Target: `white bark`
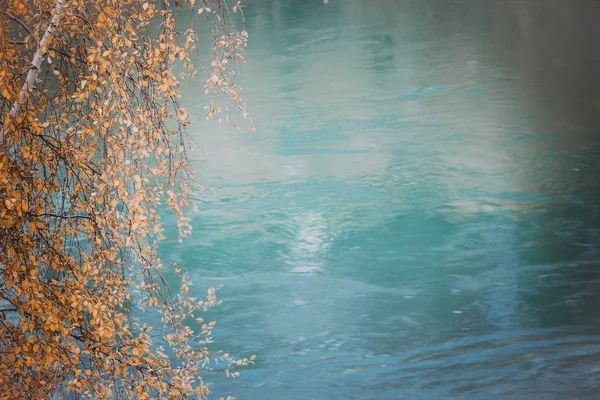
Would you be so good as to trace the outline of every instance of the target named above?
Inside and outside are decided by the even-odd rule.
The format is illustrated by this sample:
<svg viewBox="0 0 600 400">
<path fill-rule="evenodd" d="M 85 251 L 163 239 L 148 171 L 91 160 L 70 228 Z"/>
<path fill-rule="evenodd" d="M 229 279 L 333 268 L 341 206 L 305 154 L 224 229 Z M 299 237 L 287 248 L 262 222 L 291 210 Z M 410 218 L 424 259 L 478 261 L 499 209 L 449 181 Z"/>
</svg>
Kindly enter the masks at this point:
<svg viewBox="0 0 600 400">
<path fill-rule="evenodd" d="M 30 64 L 25 83 L 22 87 L 17 100 L 15 101 L 8 114 L 9 118 L 15 118 L 20 112 L 27 99 L 28 94 L 35 85 L 44 57 L 47 53 L 46 44 L 54 35 L 55 30 L 59 24 L 63 11 L 63 6 L 64 0 L 57 0 L 55 11 L 50 24 L 44 34 L 38 45 L 37 50 Z M 4 147 L 6 138 L 4 131 L 3 126 L 0 126 L 0 151 L 2 151 Z"/>
</svg>

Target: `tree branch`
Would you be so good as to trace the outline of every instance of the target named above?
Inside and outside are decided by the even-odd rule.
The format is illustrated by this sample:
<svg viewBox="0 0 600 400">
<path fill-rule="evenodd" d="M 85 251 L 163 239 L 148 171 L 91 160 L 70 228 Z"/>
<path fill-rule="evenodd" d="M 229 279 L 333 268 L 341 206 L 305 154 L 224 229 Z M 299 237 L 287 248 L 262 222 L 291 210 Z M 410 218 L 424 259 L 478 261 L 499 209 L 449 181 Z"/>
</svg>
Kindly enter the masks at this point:
<svg viewBox="0 0 600 400">
<path fill-rule="evenodd" d="M 54 16 L 52 18 L 51 22 L 40 41 L 36 52 L 33 58 L 24 84 L 17 99 L 11 108 L 8 114 L 9 118 L 15 118 L 20 112 L 22 107 L 26 101 L 28 92 L 32 89 L 39 74 L 43 58 L 46 54 L 46 43 L 53 38 L 55 29 L 58 25 L 63 12 L 63 4 L 64 0 L 57 0 Z M 6 137 L 3 126 L 0 126 L 0 151 L 2 151 L 5 145 Z M 11 20 L 11 16 L 7 14 Z"/>
<path fill-rule="evenodd" d="M 86 64 L 88 63 L 86 61 L 79 58 L 63 51 L 53 47 L 49 48 L 48 49 L 48 50 L 52 50 L 66 57 L 74 59 L 81 63 Z"/>
<path fill-rule="evenodd" d="M 22 21 L 10 14 L 4 11 L 1 12 L 5 15 L 10 19 L 15 22 L 19 25 L 30 35 L 32 35 L 32 32 L 28 26 Z"/>
<path fill-rule="evenodd" d="M 49 213 L 44 213 L 39 215 L 41 217 L 48 217 L 66 219 L 82 219 L 93 220 L 90 216 L 76 215 L 70 215 L 72 216 L 66 215 L 61 215 Z M 35 214 L 30 214 L 33 215 Z"/>
</svg>

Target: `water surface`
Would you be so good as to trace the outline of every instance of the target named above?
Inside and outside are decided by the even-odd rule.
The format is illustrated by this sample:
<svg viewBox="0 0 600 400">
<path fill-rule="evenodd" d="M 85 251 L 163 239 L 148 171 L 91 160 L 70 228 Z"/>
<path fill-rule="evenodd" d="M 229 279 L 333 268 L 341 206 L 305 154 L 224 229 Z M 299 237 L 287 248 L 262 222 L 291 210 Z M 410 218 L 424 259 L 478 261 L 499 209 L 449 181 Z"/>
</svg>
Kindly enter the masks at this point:
<svg viewBox="0 0 600 400">
<path fill-rule="evenodd" d="M 225 303 L 210 315 L 218 320 L 215 342 L 236 356 L 258 355 L 258 362 L 235 380 L 211 379 L 211 388 L 219 395 L 233 394 L 239 399 L 532 399 L 595 398 L 600 388 L 600 196 L 597 189 L 600 173 L 598 48 L 600 3 L 593 1 L 376 0 L 280 1 L 252 0 L 246 8 L 250 44 L 240 73 L 256 134 L 206 122 L 198 82 L 183 89 L 193 123 L 191 133 L 208 153 L 192 154 L 199 181 L 213 190 L 195 196 L 200 211 L 193 216 L 194 235 L 179 245 L 172 230 L 163 248 L 166 257 L 189 268 L 199 294 L 208 286 L 225 285 L 219 295 Z"/>
</svg>

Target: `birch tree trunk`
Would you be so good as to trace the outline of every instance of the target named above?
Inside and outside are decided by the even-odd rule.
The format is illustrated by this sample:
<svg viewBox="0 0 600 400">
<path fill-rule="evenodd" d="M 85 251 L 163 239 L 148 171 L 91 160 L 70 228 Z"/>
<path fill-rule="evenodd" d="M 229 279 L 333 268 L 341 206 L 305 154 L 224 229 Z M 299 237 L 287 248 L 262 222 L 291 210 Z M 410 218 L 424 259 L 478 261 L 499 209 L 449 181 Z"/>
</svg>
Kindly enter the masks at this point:
<svg viewBox="0 0 600 400">
<path fill-rule="evenodd" d="M 52 39 L 55 31 L 59 24 L 61 16 L 63 12 L 63 6 L 64 0 L 58 0 L 56 5 L 54 14 L 51 22 L 40 41 L 35 54 L 30 64 L 27 75 L 26 80 L 21 89 L 17 100 L 16 100 L 8 113 L 9 118 L 16 118 L 20 112 L 27 99 L 29 92 L 35 87 L 35 83 L 38 77 L 42 62 L 47 53 L 46 45 L 48 41 Z M 0 151 L 4 151 L 7 136 L 6 135 L 3 126 L 0 126 Z"/>
</svg>

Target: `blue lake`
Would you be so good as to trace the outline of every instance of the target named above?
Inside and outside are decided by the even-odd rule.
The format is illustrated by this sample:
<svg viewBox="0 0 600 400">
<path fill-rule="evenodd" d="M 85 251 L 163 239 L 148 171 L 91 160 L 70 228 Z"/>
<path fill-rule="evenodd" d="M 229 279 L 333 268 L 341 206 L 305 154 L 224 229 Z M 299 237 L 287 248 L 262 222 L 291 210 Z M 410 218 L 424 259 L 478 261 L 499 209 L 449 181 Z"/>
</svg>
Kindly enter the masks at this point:
<svg viewBox="0 0 600 400">
<path fill-rule="evenodd" d="M 257 363 L 235 379 L 207 378 L 215 395 L 233 395 L 238 399 L 535 399 L 597 398 L 600 387 L 600 127 L 600 24 L 600 3 L 591 0 L 501 1 L 461 0 L 321 0 L 251 0 L 245 9 L 250 42 L 239 76 L 257 132 L 205 121 L 203 107 L 208 101 L 197 82 L 185 87 L 182 102 L 193 117 L 190 132 L 205 151 L 190 155 L 199 181 L 210 189 L 194 196 L 199 212 L 191 216 L 194 234 L 179 245 L 173 226 L 162 248 L 163 256 L 188 268 L 200 296 L 209 286 L 224 285 L 218 294 L 224 303 L 208 315 L 216 320 L 215 342 L 234 356 L 257 355 Z"/>
</svg>

